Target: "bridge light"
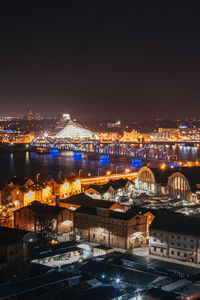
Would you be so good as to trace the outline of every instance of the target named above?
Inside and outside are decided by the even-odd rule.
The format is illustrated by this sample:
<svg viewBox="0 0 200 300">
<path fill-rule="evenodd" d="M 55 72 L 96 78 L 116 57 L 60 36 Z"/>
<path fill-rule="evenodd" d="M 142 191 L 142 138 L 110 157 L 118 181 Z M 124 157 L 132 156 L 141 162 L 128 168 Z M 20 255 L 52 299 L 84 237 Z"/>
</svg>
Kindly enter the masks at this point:
<svg viewBox="0 0 200 300">
<path fill-rule="evenodd" d="M 127 174 L 130 173 L 130 169 L 125 169 L 125 173 Z"/>
<path fill-rule="evenodd" d="M 107 176 L 111 175 L 111 171 L 107 171 L 106 174 Z"/>
<path fill-rule="evenodd" d="M 164 163 L 161 165 L 161 169 L 165 169 L 166 165 Z"/>
</svg>

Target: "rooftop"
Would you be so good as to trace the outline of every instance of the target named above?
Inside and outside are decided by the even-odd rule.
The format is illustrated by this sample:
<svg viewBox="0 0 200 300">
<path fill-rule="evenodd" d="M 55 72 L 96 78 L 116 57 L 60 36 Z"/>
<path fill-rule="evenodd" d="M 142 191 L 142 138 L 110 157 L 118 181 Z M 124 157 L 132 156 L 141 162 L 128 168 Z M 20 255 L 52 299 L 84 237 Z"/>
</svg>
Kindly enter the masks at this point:
<svg viewBox="0 0 200 300">
<path fill-rule="evenodd" d="M 169 211 L 166 210 L 159 213 L 156 217 L 152 222 L 150 226 L 151 231 L 152 230 L 159 230 L 174 233 L 178 233 L 186 235 L 196 236 L 200 237 L 200 218 L 198 217 L 186 216 L 182 214 Z"/>
<path fill-rule="evenodd" d="M 110 209 L 109 208 L 113 206 L 112 205 L 116 203 L 115 201 L 108 201 L 104 200 L 94 199 L 93 198 L 89 196 L 84 193 L 78 193 L 80 194 L 73 195 L 65 199 L 59 201 L 62 203 L 78 205 L 88 207 L 94 208 L 98 207 Z"/>
<path fill-rule="evenodd" d="M 55 206 L 44 204 L 38 201 L 33 201 L 30 205 L 23 207 L 17 210 L 26 209 L 28 209 L 27 208 L 31 210 L 37 214 L 44 215 L 48 215 L 55 216 L 61 213 L 65 208 L 59 207 L 60 206 Z"/>
</svg>

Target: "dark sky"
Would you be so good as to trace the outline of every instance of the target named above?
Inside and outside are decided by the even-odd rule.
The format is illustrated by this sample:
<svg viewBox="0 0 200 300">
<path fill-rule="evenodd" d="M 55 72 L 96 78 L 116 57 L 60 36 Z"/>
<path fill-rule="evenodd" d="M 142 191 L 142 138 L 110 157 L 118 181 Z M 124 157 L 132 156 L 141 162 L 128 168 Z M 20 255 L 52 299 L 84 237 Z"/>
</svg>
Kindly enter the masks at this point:
<svg viewBox="0 0 200 300">
<path fill-rule="evenodd" d="M 0 115 L 24 115 L 29 104 L 34 112 L 39 111 L 46 115 L 58 115 L 64 112 L 69 113 L 78 118 L 92 118 L 127 119 L 154 118 L 158 117 L 167 118 L 178 118 L 193 115 L 200 119 L 200 5 L 199 1 L 134 1 L 76 1 L 45 1 L 41 0 L 13 1 L 8 0 L 0 3 L 0 100 L 1 106 Z"/>
</svg>

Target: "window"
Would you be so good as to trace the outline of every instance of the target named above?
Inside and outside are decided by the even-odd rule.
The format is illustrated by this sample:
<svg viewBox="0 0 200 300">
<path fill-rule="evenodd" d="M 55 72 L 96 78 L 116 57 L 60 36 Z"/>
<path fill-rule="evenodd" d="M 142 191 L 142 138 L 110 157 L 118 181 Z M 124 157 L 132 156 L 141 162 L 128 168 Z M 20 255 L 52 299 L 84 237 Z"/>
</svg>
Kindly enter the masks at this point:
<svg viewBox="0 0 200 300">
<path fill-rule="evenodd" d="M 177 246 L 180 246 L 180 243 L 177 243 Z"/>
<path fill-rule="evenodd" d="M 191 249 L 194 249 L 193 245 L 192 247 L 191 245 Z"/>
<path fill-rule="evenodd" d="M 179 235 L 177 238 L 178 239 L 180 239 Z"/>
<path fill-rule="evenodd" d="M 156 252 L 156 247 L 154 247 L 154 252 Z"/>
<path fill-rule="evenodd" d="M 187 257 L 187 253 L 184 253 L 184 257 Z"/>
<path fill-rule="evenodd" d="M 174 238 L 174 235 L 171 235 L 171 238 Z"/>
<path fill-rule="evenodd" d="M 155 237 L 156 236 L 156 232 L 154 232 Z"/>
<path fill-rule="evenodd" d="M 156 239 L 153 239 L 154 242 L 156 242 Z"/>
<path fill-rule="evenodd" d="M 174 242 L 171 242 L 171 245 L 174 245 Z"/>
<path fill-rule="evenodd" d="M 185 236 L 184 239 L 185 240 L 186 240 Z"/>
<path fill-rule="evenodd" d="M 95 239 L 95 234 L 93 234 L 93 238 Z"/>
<path fill-rule="evenodd" d="M 193 238 L 192 240 L 191 238 L 191 242 L 194 242 Z"/>
<path fill-rule="evenodd" d="M 171 254 L 174 255 L 174 251 L 172 249 Z"/>
<path fill-rule="evenodd" d="M 177 252 L 177 255 L 180 256 L 180 252 Z"/>
<path fill-rule="evenodd" d="M 163 249 L 161 247 L 160 252 L 163 253 Z"/>
<path fill-rule="evenodd" d="M 162 232 L 160 235 L 161 236 L 163 236 Z"/>
<path fill-rule="evenodd" d="M 161 243 L 163 243 L 163 240 L 161 240 Z"/>
</svg>

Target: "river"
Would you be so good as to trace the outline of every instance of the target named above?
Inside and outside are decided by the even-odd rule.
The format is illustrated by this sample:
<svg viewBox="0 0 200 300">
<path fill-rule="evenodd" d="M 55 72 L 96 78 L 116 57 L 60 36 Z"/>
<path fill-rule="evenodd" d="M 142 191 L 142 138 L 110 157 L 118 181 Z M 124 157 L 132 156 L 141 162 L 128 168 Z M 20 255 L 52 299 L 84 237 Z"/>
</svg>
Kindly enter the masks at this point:
<svg viewBox="0 0 200 300">
<path fill-rule="evenodd" d="M 78 176 L 79 174 L 83 177 L 87 177 L 89 173 L 91 176 L 104 175 L 109 170 L 113 173 L 122 173 L 127 168 L 134 172 L 135 168 L 129 163 L 101 161 L 92 159 L 88 159 L 85 157 L 81 158 L 78 156 L 74 158 L 73 153 L 69 152 L 63 152 L 59 155 L 60 154 L 39 154 L 35 152 L 30 152 L 19 152 L 8 154 L 0 154 L 0 165 L 1 169 L 0 176 L 0 182 L 2 183 L 8 181 L 11 177 L 16 176 L 21 178 L 25 176 L 35 179 L 37 173 L 40 173 L 40 179 L 45 179 L 49 175 L 56 177 L 60 172 L 64 175 L 68 176 L 73 173 Z M 186 146 L 169 146 L 172 151 L 176 154 L 179 160 L 188 160 L 195 161 L 196 159 L 200 159 L 200 148 L 196 147 Z"/>
</svg>

